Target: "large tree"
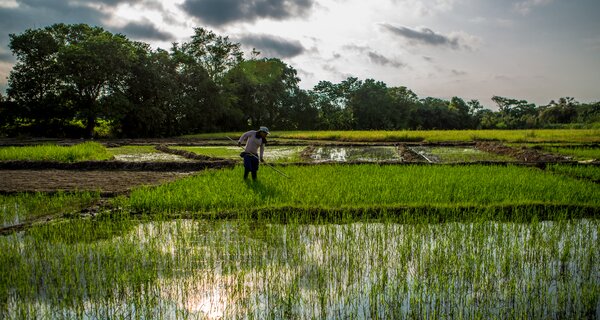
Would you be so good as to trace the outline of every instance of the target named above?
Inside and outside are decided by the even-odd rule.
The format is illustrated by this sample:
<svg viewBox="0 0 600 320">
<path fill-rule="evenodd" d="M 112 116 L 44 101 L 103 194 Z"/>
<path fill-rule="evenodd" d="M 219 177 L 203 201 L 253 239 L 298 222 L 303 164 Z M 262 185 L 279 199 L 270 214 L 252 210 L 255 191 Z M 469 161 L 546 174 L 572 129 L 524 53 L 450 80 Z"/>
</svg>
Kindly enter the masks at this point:
<svg viewBox="0 0 600 320">
<path fill-rule="evenodd" d="M 22 119 L 27 119 L 32 122 L 34 126 L 47 126 L 53 122 L 60 122 L 72 117 L 72 112 L 61 100 L 61 94 L 64 88 L 60 77 L 61 73 L 58 62 L 58 53 L 63 44 L 62 37 L 56 26 L 43 29 L 28 30 L 19 35 L 9 34 L 10 42 L 9 46 L 16 58 L 17 62 L 10 73 L 7 92 L 9 99 L 15 102 L 13 106 L 17 109 L 10 112 Z"/>
<path fill-rule="evenodd" d="M 63 120 L 70 119 L 73 115 L 85 122 L 87 136 L 91 137 L 98 118 L 108 116 L 110 106 L 101 104 L 101 100 L 117 92 L 123 91 L 129 65 L 133 57 L 133 45 L 123 35 L 115 35 L 99 27 L 93 27 L 83 24 L 68 25 L 64 24 L 56 24 L 42 29 L 28 30 L 18 35 L 10 34 L 10 46 L 17 59 L 17 64 L 10 75 L 8 94 L 23 110 L 24 116 L 36 120 L 56 117 Z"/>
<path fill-rule="evenodd" d="M 243 113 L 247 124 L 252 127 L 260 125 L 270 126 L 274 128 L 282 128 L 289 125 L 287 117 L 294 113 L 293 110 L 301 110 L 306 108 L 307 98 L 303 92 L 298 86 L 299 81 L 296 70 L 275 57 L 267 59 L 254 59 L 241 62 L 237 67 L 231 70 L 227 77 L 227 86 L 230 92 L 235 98 L 235 104 Z"/>
</svg>

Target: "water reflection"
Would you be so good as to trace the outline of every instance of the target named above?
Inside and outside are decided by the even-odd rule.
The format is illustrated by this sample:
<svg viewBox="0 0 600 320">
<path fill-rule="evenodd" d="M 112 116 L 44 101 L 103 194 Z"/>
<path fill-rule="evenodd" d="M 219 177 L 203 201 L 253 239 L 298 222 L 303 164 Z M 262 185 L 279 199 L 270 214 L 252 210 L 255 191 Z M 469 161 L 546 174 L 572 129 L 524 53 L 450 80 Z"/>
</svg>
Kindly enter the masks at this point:
<svg viewBox="0 0 600 320">
<path fill-rule="evenodd" d="M 289 314 L 301 318 L 336 319 L 363 315 L 369 317 L 421 316 L 434 312 L 438 314 L 458 309 L 466 316 L 501 316 L 509 308 L 516 308 L 519 314 L 536 314 L 544 317 L 562 314 L 565 301 L 557 301 L 556 294 L 559 289 L 572 300 L 583 294 L 564 289 L 583 286 L 598 291 L 600 273 L 597 266 L 585 261 L 585 256 L 597 261 L 599 253 L 596 245 L 599 225 L 596 221 L 581 221 L 570 223 L 543 222 L 535 226 L 499 223 L 410 226 L 393 224 L 359 223 L 339 225 L 264 225 L 257 236 L 251 229 L 233 222 L 215 224 L 204 231 L 201 237 L 192 236 L 197 230 L 193 221 L 185 221 L 175 230 L 158 233 L 174 235 L 164 239 L 165 252 L 183 252 L 178 237 L 195 238 L 185 249 L 187 258 L 182 258 L 185 277 L 163 278 L 161 293 L 190 313 L 209 318 L 235 318 L 248 316 L 259 318 L 287 318 Z M 566 243 L 581 244 L 586 240 L 588 245 L 569 247 L 569 258 L 564 261 L 552 252 L 564 253 Z M 537 310 L 531 308 L 531 301 L 541 302 Z M 204 258 L 189 264 L 188 257 L 200 257 Z M 570 301 L 569 308 L 585 308 Z M 593 279 L 591 285 L 585 286 L 586 279 Z M 172 228 L 165 224 L 160 228 Z"/>
<path fill-rule="evenodd" d="M 306 225 L 300 224 L 272 224 L 262 221 L 242 221 L 177 220 L 141 223 L 128 234 L 90 244 L 77 244 L 76 251 L 83 253 L 70 261 L 95 271 L 87 275 L 79 274 L 82 297 L 66 296 L 76 302 L 52 301 L 50 296 L 43 295 L 34 303 L 9 298 L 10 310 L 25 310 L 35 317 L 69 315 L 76 318 L 134 318 L 191 319 L 272 318 L 280 319 L 401 318 L 454 317 L 458 314 L 466 318 L 502 318 L 510 315 L 516 318 L 597 318 L 599 310 L 600 273 L 598 237 L 600 222 L 596 220 L 577 220 L 525 224 L 489 222 L 410 225 L 360 222 L 341 224 Z M 142 271 L 110 264 L 111 270 L 126 276 L 140 272 L 157 275 L 144 282 L 139 291 L 103 283 L 102 257 L 114 259 L 120 254 L 134 254 L 145 266 Z M 50 260 L 55 252 L 68 253 L 76 249 L 61 244 L 43 243 L 47 248 L 44 258 Z M 86 288 L 97 290 L 105 285 L 115 294 L 109 299 L 90 299 Z M 23 236 L 3 239 L 5 247 L 9 241 L 23 242 Z M 41 291 L 55 292 L 47 286 L 62 286 L 61 282 L 49 283 Z M 75 311 L 66 307 L 75 304 Z"/>
<path fill-rule="evenodd" d="M 311 155 L 311 159 L 316 162 L 329 161 L 337 162 L 356 161 L 365 161 L 369 162 L 384 161 L 400 161 L 401 159 L 395 147 L 375 146 L 369 146 L 367 147 L 317 147 Z"/>
</svg>

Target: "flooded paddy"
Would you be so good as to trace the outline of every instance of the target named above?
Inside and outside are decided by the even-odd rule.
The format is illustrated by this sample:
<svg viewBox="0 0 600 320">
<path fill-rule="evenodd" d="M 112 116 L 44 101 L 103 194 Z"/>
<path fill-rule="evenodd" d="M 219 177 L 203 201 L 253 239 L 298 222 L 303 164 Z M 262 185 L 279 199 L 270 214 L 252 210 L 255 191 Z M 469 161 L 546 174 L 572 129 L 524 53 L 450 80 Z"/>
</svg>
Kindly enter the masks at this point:
<svg viewBox="0 0 600 320">
<path fill-rule="evenodd" d="M 11 259 L 12 267 L 1 272 L 4 289 L 0 295 L 0 317 L 147 318 L 176 319 L 258 318 L 303 319 L 453 317 L 459 315 L 466 318 L 596 318 L 600 316 L 600 249 L 597 244 L 600 223 L 596 220 L 552 221 L 527 224 L 487 222 L 405 225 L 386 222 L 357 222 L 345 224 L 274 224 L 263 221 L 237 221 L 176 220 L 135 224 L 98 221 L 87 227 L 85 222 L 71 222 L 58 227 L 0 238 L 3 266 Z M 106 230 L 100 238 L 76 237 L 68 232 Z"/>
<path fill-rule="evenodd" d="M 201 147 L 172 147 L 176 149 L 188 151 L 201 155 L 220 158 L 241 160 L 240 154 L 243 150 L 242 148 L 235 146 L 203 146 Z M 303 146 L 265 146 L 264 157 L 265 161 L 272 162 L 296 162 L 300 161 L 300 153 L 306 148 Z"/>
<path fill-rule="evenodd" d="M 374 146 L 352 147 L 317 146 L 309 156 L 312 161 L 317 162 L 338 162 L 361 161 L 369 162 L 388 161 L 401 161 L 401 157 L 398 153 L 397 148 L 393 146 Z"/>
<path fill-rule="evenodd" d="M 470 146 L 459 146 L 445 147 L 437 146 L 433 147 L 427 146 L 417 146 L 409 148 L 420 155 L 429 162 L 434 163 L 450 163 L 467 162 L 490 161 L 517 161 L 509 156 L 505 156 L 482 151 Z"/>
<path fill-rule="evenodd" d="M 107 148 L 108 151 L 113 154 L 114 160 L 128 162 L 185 162 L 194 161 L 178 155 L 177 155 L 160 152 L 155 147 L 150 145 L 144 146 L 129 146 L 127 145 L 115 148 Z"/>
</svg>

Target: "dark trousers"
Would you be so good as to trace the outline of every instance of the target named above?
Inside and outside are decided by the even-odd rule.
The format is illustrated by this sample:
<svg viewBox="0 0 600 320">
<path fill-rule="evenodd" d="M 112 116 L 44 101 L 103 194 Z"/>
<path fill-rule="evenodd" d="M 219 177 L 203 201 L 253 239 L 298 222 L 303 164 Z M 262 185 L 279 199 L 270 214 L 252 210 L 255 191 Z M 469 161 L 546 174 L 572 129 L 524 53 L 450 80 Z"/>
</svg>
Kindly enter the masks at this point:
<svg viewBox="0 0 600 320">
<path fill-rule="evenodd" d="M 259 166 L 259 159 L 255 156 L 251 154 L 246 154 L 244 157 L 244 179 L 248 179 L 248 174 L 251 173 L 252 175 L 252 179 L 255 180 L 257 179 L 257 173 Z"/>
</svg>

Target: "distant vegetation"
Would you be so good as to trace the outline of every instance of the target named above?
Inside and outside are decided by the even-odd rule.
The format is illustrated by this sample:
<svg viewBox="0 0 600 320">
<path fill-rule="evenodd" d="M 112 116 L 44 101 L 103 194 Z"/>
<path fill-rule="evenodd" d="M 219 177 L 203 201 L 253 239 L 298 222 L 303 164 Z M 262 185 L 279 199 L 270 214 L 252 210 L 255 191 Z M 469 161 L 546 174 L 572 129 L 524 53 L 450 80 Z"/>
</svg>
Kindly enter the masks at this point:
<svg viewBox="0 0 600 320">
<path fill-rule="evenodd" d="M 514 143 L 546 143 L 550 142 L 563 143 L 595 143 L 600 142 L 600 129 L 532 129 L 530 130 L 419 130 L 387 131 L 382 130 L 362 131 L 275 131 L 270 134 L 269 138 L 308 140 L 328 140 L 358 142 L 392 142 L 396 141 L 413 142 L 467 141 L 490 140 Z M 242 132 L 229 132 L 225 133 L 207 133 L 182 136 L 186 138 L 222 139 L 226 136 L 239 136 Z"/>
<path fill-rule="evenodd" d="M 124 36 L 83 24 L 56 24 L 45 28 L 29 29 L 20 34 L 10 34 L 10 48 L 18 61 L 10 74 L 6 98 L 0 95 L 0 134 L 6 135 L 88 137 L 95 136 L 150 137 L 173 136 L 205 132 L 242 131 L 264 124 L 274 130 L 383 130 L 589 128 L 600 126 L 600 103 L 580 103 L 568 96 L 539 107 L 527 101 L 497 96 L 492 97 L 499 111 L 488 110 L 477 100 L 466 101 L 458 96 L 448 100 L 429 97 L 421 98 L 407 87 L 389 87 L 383 82 L 372 79 L 361 80 L 351 77 L 339 83 L 321 81 L 311 90 L 300 89 L 296 70 L 281 60 L 262 58 L 254 51 L 249 59 L 245 59 L 239 44 L 203 28 L 197 28 L 189 43 L 174 44 L 169 50 L 153 49 L 145 43 L 131 41 Z"/>
</svg>

